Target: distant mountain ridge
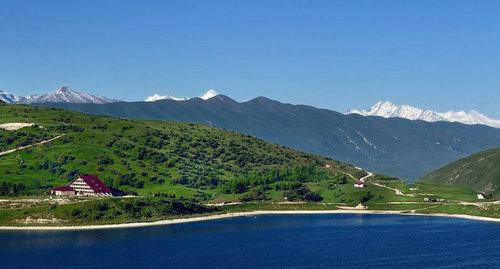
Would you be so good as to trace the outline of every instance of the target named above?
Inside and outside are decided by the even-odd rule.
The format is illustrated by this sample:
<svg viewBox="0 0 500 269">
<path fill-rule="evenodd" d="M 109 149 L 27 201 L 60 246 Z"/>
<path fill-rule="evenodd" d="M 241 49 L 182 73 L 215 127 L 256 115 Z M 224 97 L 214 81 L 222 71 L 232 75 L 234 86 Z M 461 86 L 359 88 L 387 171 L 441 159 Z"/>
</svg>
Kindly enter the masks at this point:
<svg viewBox="0 0 500 269">
<path fill-rule="evenodd" d="M 52 103 L 38 104 L 42 106 L 61 108 L 93 114 L 107 115 L 124 118 L 170 120 L 203 123 L 250 135 L 297 149 L 330 157 L 353 164 L 364 169 L 412 180 L 416 179 L 446 164 L 479 151 L 500 146 L 500 130 L 482 125 L 466 125 L 457 123 L 414 121 L 397 118 L 366 117 L 355 114 L 344 114 L 330 110 L 316 108 L 311 106 L 286 104 L 263 97 L 258 97 L 249 101 L 240 103 L 223 94 L 209 99 L 193 98 L 185 101 L 161 100 L 153 102 L 122 102 L 107 104 L 86 104 Z"/>
<path fill-rule="evenodd" d="M 36 98 L 39 97 L 36 95 L 28 95 L 24 96 L 14 95 L 6 91 L 0 90 L 0 100 L 5 103 L 23 103 Z"/>
<path fill-rule="evenodd" d="M 452 111 L 441 113 L 432 110 L 419 108 L 407 105 L 402 105 L 398 106 L 390 102 L 385 102 L 379 101 L 368 110 L 363 110 L 351 109 L 347 111 L 347 114 L 359 114 L 365 116 L 378 116 L 386 118 L 390 118 L 394 117 L 412 120 L 421 120 L 429 122 L 443 121 L 452 122 L 457 122 L 470 125 L 477 124 L 481 124 L 497 128 L 500 128 L 500 120 L 492 119 L 478 112 L 473 110 L 468 113 L 463 111 L 456 112 Z"/>
<path fill-rule="evenodd" d="M 49 93 L 44 94 L 40 96 L 35 95 L 17 96 L 4 91 L 0 91 L 0 99 L 6 103 L 34 104 L 35 103 L 45 103 L 49 102 L 53 103 L 57 103 L 61 102 L 66 103 L 82 103 L 105 104 L 120 101 L 101 96 L 94 95 L 78 91 L 73 90 L 68 87 L 62 87 L 58 89 Z"/>
<path fill-rule="evenodd" d="M 161 95 L 156 93 L 152 95 L 147 97 L 146 97 L 145 101 L 148 102 L 152 102 L 161 100 L 165 100 L 184 101 L 192 98 L 178 97 L 167 95 Z M 220 94 L 219 93 L 212 89 L 209 89 L 202 95 L 198 97 L 204 100 L 207 100 L 216 96 Z"/>
</svg>

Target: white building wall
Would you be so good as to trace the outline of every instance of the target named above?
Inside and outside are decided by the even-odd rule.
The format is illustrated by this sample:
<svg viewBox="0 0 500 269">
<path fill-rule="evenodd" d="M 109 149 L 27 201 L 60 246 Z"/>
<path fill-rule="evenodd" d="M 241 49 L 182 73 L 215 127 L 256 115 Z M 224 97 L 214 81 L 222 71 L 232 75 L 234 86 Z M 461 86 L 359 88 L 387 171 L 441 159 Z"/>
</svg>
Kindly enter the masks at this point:
<svg viewBox="0 0 500 269">
<path fill-rule="evenodd" d="M 70 184 L 70 188 L 71 186 L 77 193 L 77 195 L 91 196 L 95 196 L 96 194 L 87 184 L 83 179 L 79 178 L 78 178 Z"/>
</svg>

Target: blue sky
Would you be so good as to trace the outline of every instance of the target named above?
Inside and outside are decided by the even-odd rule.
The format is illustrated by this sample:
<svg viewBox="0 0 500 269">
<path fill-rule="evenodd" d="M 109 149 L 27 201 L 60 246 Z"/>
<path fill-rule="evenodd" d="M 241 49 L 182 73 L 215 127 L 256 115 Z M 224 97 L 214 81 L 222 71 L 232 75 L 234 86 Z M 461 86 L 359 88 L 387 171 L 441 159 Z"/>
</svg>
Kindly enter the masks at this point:
<svg viewBox="0 0 500 269">
<path fill-rule="evenodd" d="M 206 88 L 212 88 L 239 101 L 247 100 L 257 96 L 265 96 L 285 102 L 306 104 L 343 111 L 349 107 L 367 108 L 378 100 L 388 100 L 441 110 L 475 109 L 491 116 L 500 118 L 500 21 L 498 1 L 174 1 L 24 1 L 0 0 L 0 88 L 17 94 L 42 93 L 64 85 L 81 90 L 124 100 L 141 100 L 154 93 L 188 97 L 200 95 Z"/>
</svg>

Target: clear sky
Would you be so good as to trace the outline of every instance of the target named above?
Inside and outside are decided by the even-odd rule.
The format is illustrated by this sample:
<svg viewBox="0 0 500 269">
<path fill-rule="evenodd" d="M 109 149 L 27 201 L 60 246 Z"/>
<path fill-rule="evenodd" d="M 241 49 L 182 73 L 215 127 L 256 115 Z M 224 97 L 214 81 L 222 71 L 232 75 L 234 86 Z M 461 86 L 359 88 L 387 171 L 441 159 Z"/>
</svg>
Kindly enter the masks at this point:
<svg viewBox="0 0 500 269">
<path fill-rule="evenodd" d="M 42 93 L 63 86 L 124 100 L 143 100 L 146 96 L 156 93 L 185 97 L 197 96 L 209 87 L 242 102 L 260 95 L 286 102 L 306 104 L 343 111 L 350 107 L 361 108 L 368 107 L 379 100 L 388 100 L 398 104 L 405 103 L 441 111 L 474 109 L 500 119 L 500 1 L 256 1 L 73 1 L 30 1 L 0 0 L 0 88 L 17 94 Z"/>
</svg>

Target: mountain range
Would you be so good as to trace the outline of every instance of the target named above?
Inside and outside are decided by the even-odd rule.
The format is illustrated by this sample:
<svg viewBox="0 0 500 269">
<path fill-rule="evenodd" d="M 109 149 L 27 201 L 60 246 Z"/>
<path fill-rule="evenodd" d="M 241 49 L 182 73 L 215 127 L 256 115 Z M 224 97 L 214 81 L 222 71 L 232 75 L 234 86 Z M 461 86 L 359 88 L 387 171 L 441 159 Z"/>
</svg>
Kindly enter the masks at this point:
<svg viewBox="0 0 500 269">
<path fill-rule="evenodd" d="M 19 96 L 14 95 L 4 91 L 0 91 L 0 100 L 6 103 L 15 103 L 26 104 L 43 103 L 52 102 L 59 103 L 57 102 L 68 103 L 82 103 L 105 104 L 119 101 L 104 97 L 73 90 L 67 87 L 62 87 L 54 91 L 39 96 L 35 95 Z"/>
<path fill-rule="evenodd" d="M 415 180 L 444 165 L 479 151 L 500 146 L 500 130 L 483 125 L 469 125 L 440 121 L 436 122 L 416 121 L 399 118 L 369 117 L 356 114 L 345 114 L 325 109 L 321 109 L 310 106 L 286 104 L 263 97 L 259 97 L 245 102 L 238 102 L 225 95 L 217 95 L 209 99 L 193 98 L 182 101 L 167 99 L 150 102 L 118 102 L 105 104 L 39 103 L 39 106 L 62 108 L 93 114 L 107 115 L 124 118 L 169 120 L 202 123 L 246 134 L 300 150 L 334 158 L 372 171 L 400 177 L 409 180 Z"/>
<path fill-rule="evenodd" d="M 161 100 L 165 100 L 184 101 L 189 99 L 191 98 L 180 97 L 176 97 L 168 95 L 161 95 L 156 93 L 148 97 L 144 100 L 147 102 L 152 102 Z M 220 94 L 219 93 L 212 89 L 209 89 L 202 95 L 198 97 L 204 100 L 207 100 L 216 96 Z"/>
<path fill-rule="evenodd" d="M 31 95 L 21 96 L 17 96 L 5 91 L 1 90 L 0 91 L 0 101 L 11 104 L 14 103 L 24 103 L 34 99 L 38 97 L 37 95 Z"/>
<path fill-rule="evenodd" d="M 500 128 L 500 120 L 492 119 L 478 112 L 473 110 L 467 113 L 463 111 L 456 112 L 452 111 L 441 113 L 428 109 L 424 109 L 406 105 L 402 105 L 398 106 L 390 102 L 385 102 L 379 101 L 368 110 L 363 110 L 351 109 L 347 111 L 347 114 L 359 114 L 365 116 L 378 116 L 386 118 L 390 118 L 394 117 L 412 120 L 421 120 L 429 122 L 443 121 L 450 122 L 457 122 L 470 125 L 481 124 L 497 128 Z"/>
</svg>

